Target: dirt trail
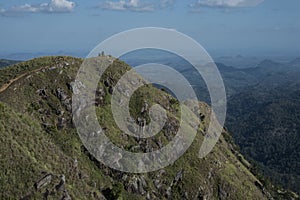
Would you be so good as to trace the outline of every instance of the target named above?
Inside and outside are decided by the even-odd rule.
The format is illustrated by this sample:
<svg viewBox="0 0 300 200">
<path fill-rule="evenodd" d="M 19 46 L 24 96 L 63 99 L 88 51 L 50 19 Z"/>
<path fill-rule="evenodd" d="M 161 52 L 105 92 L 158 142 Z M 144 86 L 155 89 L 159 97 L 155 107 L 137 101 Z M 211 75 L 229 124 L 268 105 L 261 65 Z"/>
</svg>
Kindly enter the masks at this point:
<svg viewBox="0 0 300 200">
<path fill-rule="evenodd" d="M 8 81 L 8 83 L 6 83 L 0 87 L 0 93 L 2 93 L 4 91 L 15 82 L 21 78 L 25 76 L 29 75 L 42 70 L 48 68 L 46 67 L 43 67 L 36 69 L 32 71 L 24 73 L 20 75 L 15 78 Z"/>
</svg>

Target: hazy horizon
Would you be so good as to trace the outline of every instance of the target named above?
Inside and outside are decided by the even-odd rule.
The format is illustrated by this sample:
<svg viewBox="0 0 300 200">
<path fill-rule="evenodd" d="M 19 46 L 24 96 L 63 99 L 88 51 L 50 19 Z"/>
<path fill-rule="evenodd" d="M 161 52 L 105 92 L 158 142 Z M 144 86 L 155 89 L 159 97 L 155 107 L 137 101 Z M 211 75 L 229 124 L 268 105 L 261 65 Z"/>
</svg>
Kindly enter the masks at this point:
<svg viewBox="0 0 300 200">
<path fill-rule="evenodd" d="M 121 1 L 110 1 L 94 0 L 90 1 L 76 0 L 31 0 L 13 1 L 3 0 L 0 5 L 0 20 L 1 26 L 0 41 L 1 45 L 0 54 L 2 58 L 13 58 L 18 56 L 31 57 L 42 55 L 48 55 L 67 54 L 75 56 L 84 57 L 99 43 L 114 34 L 134 28 L 143 27 L 161 27 L 175 29 L 193 38 L 203 46 L 212 57 L 241 55 L 245 56 L 278 57 L 299 57 L 300 31 L 300 22 L 296 20 L 300 17 L 298 10 L 300 2 L 296 0 L 282 1 L 278 0 L 230 1 L 224 1 L 190 0 L 186 1 L 164 0 L 149 1 L 143 0 Z"/>
</svg>

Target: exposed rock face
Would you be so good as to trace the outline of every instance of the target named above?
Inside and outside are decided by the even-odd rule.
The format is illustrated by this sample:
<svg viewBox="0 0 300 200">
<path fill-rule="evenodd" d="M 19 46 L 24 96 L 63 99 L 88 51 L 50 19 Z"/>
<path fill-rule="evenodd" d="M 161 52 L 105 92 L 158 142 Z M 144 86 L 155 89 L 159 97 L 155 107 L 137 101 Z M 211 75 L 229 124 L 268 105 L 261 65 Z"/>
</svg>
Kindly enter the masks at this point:
<svg viewBox="0 0 300 200">
<path fill-rule="evenodd" d="M 57 125 L 58 129 L 62 129 L 65 127 L 66 119 L 64 117 L 60 117 L 59 116 Z"/>
<path fill-rule="evenodd" d="M 51 183 L 53 175 L 52 174 L 48 174 L 44 176 L 44 177 L 34 184 L 36 189 L 38 190 L 46 186 Z"/>
<path fill-rule="evenodd" d="M 63 189 L 65 185 L 65 180 L 66 182 L 65 177 L 65 175 L 61 175 L 60 179 L 61 177 L 61 179 L 59 183 L 59 185 L 58 183 L 55 187 L 57 191 L 62 190 Z"/>
<path fill-rule="evenodd" d="M 47 94 L 46 89 L 40 89 L 35 92 L 38 93 L 42 98 L 47 99 L 48 95 Z"/>
<path fill-rule="evenodd" d="M 95 105 L 98 106 L 103 106 L 104 104 L 105 92 L 103 88 L 99 88 L 96 92 Z"/>
<path fill-rule="evenodd" d="M 35 183 L 34 186 L 36 190 L 37 191 L 31 191 L 30 194 L 27 195 L 22 198 L 23 199 L 32 199 L 33 196 L 36 195 L 37 192 L 40 192 L 45 200 L 52 196 L 53 197 L 54 196 L 62 200 L 70 200 L 72 199 L 68 191 L 65 186 L 66 179 L 65 175 L 60 175 L 60 176 L 52 174 L 53 173 L 49 173 Z M 58 184 L 55 183 L 59 182 L 58 183 Z"/>
<path fill-rule="evenodd" d="M 179 182 L 177 181 L 182 181 L 183 175 L 183 169 L 182 169 L 178 171 L 175 178 L 174 179 L 172 183 L 174 185 L 175 185 Z"/>
<path fill-rule="evenodd" d="M 219 198 L 221 200 L 229 199 L 230 198 L 229 194 L 221 187 L 225 187 L 224 186 L 220 186 L 219 184 L 218 188 L 218 192 Z"/>
<path fill-rule="evenodd" d="M 64 197 L 63 195 L 62 200 L 71 200 L 71 198 L 67 190 L 64 191 Z"/>
<path fill-rule="evenodd" d="M 67 111 L 71 111 L 72 106 L 71 103 L 71 99 L 68 95 L 63 89 L 59 88 L 56 89 L 56 94 L 57 98 L 61 101 L 62 105 L 66 108 Z"/>
<path fill-rule="evenodd" d="M 81 82 L 77 80 L 73 81 L 75 82 L 71 82 L 71 83 L 67 85 L 70 91 L 71 90 L 74 94 L 78 95 L 76 94 L 79 94 L 80 88 L 85 88 L 85 85 Z"/>
<path fill-rule="evenodd" d="M 68 98 L 67 94 L 65 94 L 64 90 L 60 88 L 59 87 L 56 91 L 56 94 L 58 98 L 62 101 L 66 100 Z"/>
</svg>

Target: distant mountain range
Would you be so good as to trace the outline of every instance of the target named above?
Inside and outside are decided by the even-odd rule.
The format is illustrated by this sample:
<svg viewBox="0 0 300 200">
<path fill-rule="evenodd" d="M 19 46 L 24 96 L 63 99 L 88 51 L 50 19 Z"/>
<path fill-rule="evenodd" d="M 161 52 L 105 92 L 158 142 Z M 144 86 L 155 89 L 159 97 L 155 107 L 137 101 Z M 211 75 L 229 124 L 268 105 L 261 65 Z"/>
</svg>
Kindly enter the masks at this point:
<svg viewBox="0 0 300 200">
<path fill-rule="evenodd" d="M 88 55 L 88 51 L 49 51 L 45 52 L 41 51 L 42 52 L 26 52 L 8 53 L 0 53 L 0 58 L 4 58 L 10 60 L 24 60 L 22 61 L 33 59 L 38 57 L 47 56 L 66 55 L 83 58 Z"/>
<path fill-rule="evenodd" d="M 245 57 L 247 56 L 238 55 L 236 56 L 226 56 L 214 57 L 215 62 L 222 63 L 228 66 L 233 66 L 236 68 L 242 69 L 255 67 L 256 66 L 264 59 L 262 58 L 253 56 Z"/>
<path fill-rule="evenodd" d="M 10 60 L 4 59 L 0 59 L 0 68 L 8 66 L 13 65 L 20 62 L 22 61 Z"/>
</svg>

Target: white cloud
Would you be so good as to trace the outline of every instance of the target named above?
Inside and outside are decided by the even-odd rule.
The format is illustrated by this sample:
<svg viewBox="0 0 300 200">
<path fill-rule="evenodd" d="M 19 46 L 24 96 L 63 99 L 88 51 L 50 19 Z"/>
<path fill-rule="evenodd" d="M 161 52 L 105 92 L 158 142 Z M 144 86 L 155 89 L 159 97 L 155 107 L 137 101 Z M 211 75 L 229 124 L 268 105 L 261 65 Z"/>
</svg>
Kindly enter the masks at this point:
<svg viewBox="0 0 300 200">
<path fill-rule="evenodd" d="M 47 3 L 43 3 L 35 5 L 27 4 L 16 6 L 14 6 L 8 9 L 4 9 L 0 10 L 0 15 L 5 16 L 12 16 L 21 15 L 27 13 L 64 13 L 71 12 L 73 11 L 75 7 L 75 3 L 71 1 L 67 0 L 51 0 L 51 1 Z"/>
<path fill-rule="evenodd" d="M 110 10 L 130 11 L 143 12 L 150 12 L 155 10 L 159 8 L 163 8 L 168 7 L 174 4 L 175 0 L 168 0 L 150 1 L 130 0 L 120 0 L 116 1 L 106 1 L 106 2 L 99 5 L 100 8 Z"/>
<path fill-rule="evenodd" d="M 175 3 L 175 0 L 161 0 L 160 3 L 160 7 L 163 8 L 171 6 Z"/>
<path fill-rule="evenodd" d="M 154 9 L 153 5 L 151 4 L 146 4 L 142 3 L 138 0 L 131 0 L 127 1 L 123 0 L 121 0 L 116 2 L 114 1 L 108 1 L 103 4 L 100 5 L 101 8 L 111 10 L 125 10 L 136 11 L 140 12 L 153 11 Z"/>
<path fill-rule="evenodd" d="M 265 0 L 198 0 L 197 2 L 191 5 L 191 7 L 196 8 L 203 7 L 222 8 L 231 8 L 248 7 L 252 7 L 256 6 L 264 1 Z"/>
<path fill-rule="evenodd" d="M 47 5 L 49 8 L 50 13 L 51 11 L 58 12 L 69 12 L 73 11 L 73 10 L 75 7 L 75 3 L 71 1 L 65 0 L 51 0 L 51 2 Z"/>
</svg>

